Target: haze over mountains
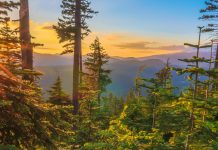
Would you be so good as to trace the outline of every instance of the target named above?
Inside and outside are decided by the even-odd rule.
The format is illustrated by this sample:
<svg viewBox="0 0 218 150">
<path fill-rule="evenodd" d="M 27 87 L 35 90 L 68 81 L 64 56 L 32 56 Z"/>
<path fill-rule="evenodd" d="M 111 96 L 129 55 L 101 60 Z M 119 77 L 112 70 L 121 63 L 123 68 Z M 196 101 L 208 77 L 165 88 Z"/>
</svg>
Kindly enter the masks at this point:
<svg viewBox="0 0 218 150">
<path fill-rule="evenodd" d="M 70 55 L 49 54 L 46 54 L 34 53 L 34 58 L 35 66 L 60 66 L 73 65 L 73 57 Z M 110 59 L 110 63 L 120 61 L 134 60 L 141 61 L 151 59 L 159 59 L 165 62 L 166 62 L 168 58 L 172 65 L 173 64 L 177 65 L 181 65 L 181 62 L 177 60 L 179 59 L 186 58 L 190 58 L 195 55 L 196 55 L 195 52 L 190 52 L 184 53 L 186 52 L 182 52 L 180 53 L 168 54 L 160 55 L 156 55 L 145 57 L 133 58 L 135 57 L 129 57 L 125 58 L 121 57 L 111 57 Z M 202 52 L 201 54 L 201 58 L 202 57 L 208 58 L 210 54 L 207 52 Z M 84 56 L 84 60 L 86 57 L 87 56 Z"/>
<path fill-rule="evenodd" d="M 111 57 L 109 63 L 106 67 L 112 70 L 111 76 L 113 83 L 108 86 L 108 92 L 111 92 L 119 96 L 126 96 L 130 89 L 134 87 L 134 79 L 139 75 L 144 77 L 149 78 L 153 77 L 155 73 L 159 71 L 164 65 L 167 61 L 169 59 L 171 66 L 178 66 L 182 67 L 186 65 L 177 60 L 179 59 L 192 57 L 195 53 L 174 53 L 176 54 L 162 55 L 158 55 L 146 57 L 136 58 Z M 72 82 L 73 66 L 72 68 L 73 62 L 73 57 L 69 55 L 61 56 L 62 55 L 43 54 L 35 53 L 34 56 L 36 69 L 44 74 L 39 82 L 43 89 L 44 94 L 46 95 L 46 91 L 49 89 L 56 79 L 59 74 L 63 82 L 63 87 L 66 92 L 70 94 L 72 90 Z M 173 73 L 173 82 L 174 86 L 178 87 L 181 89 L 185 86 L 187 86 L 188 82 L 184 81 L 184 76 L 178 76 L 174 70 Z M 204 52 L 200 54 L 208 59 L 209 53 Z M 203 64 L 202 67 L 206 67 L 206 64 Z M 86 57 L 84 55 L 84 60 Z"/>
</svg>

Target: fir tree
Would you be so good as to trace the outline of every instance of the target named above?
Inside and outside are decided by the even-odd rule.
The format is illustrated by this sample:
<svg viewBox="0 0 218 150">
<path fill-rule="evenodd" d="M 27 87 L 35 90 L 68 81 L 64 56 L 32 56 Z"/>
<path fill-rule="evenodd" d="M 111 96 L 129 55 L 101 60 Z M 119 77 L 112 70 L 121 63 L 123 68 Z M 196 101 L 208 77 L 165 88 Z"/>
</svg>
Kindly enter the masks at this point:
<svg viewBox="0 0 218 150">
<path fill-rule="evenodd" d="M 104 50 L 104 48 L 102 47 L 100 42 L 98 38 L 96 38 L 94 42 L 94 43 L 91 44 L 90 48 L 92 52 L 86 55 L 88 56 L 84 64 L 86 68 L 88 73 L 87 74 L 90 79 L 90 81 L 93 85 L 93 89 L 97 91 L 98 91 L 97 98 L 100 107 L 100 101 L 102 93 L 106 91 L 106 87 L 111 83 L 111 80 L 109 76 L 111 71 L 107 69 L 104 68 L 107 63 L 108 63 L 109 59 L 109 57 Z M 96 84 L 93 84 L 94 83 Z"/>
<path fill-rule="evenodd" d="M 19 38 L 17 34 L 18 33 L 17 29 L 11 29 L 9 26 L 9 18 L 5 18 L 3 22 L 2 20 L 2 26 L 0 29 L 0 47 L 1 61 L 0 59 L 1 64 L 8 68 L 11 72 L 17 74 L 21 73 L 20 63 L 21 59 L 21 56 L 19 48 L 20 48 L 20 42 Z"/>
<path fill-rule="evenodd" d="M 14 145 L 21 149 L 38 149 L 36 148 L 45 149 L 58 149 L 58 147 L 63 148 L 65 144 L 69 146 L 69 141 L 72 136 L 71 127 L 72 122 L 70 118 L 72 118 L 70 111 L 73 107 L 65 108 L 53 108 L 49 105 L 41 101 L 40 89 L 33 85 L 28 83 L 21 80 L 17 77 L 15 75 L 11 76 L 11 73 L 4 68 L 5 75 L 0 75 L 0 88 L 1 86 L 0 95 L 0 134 L 0 143 L 4 145 Z M 0 70 L 1 74 L 3 72 Z"/>
<path fill-rule="evenodd" d="M 212 21 L 217 19 L 216 12 L 218 9 L 218 2 L 215 0 L 206 0 L 205 2 L 206 8 L 200 10 L 201 13 L 203 13 L 202 17 L 199 18 L 203 20 L 211 21 L 211 23 L 209 23 L 207 28 L 203 30 L 210 32 L 214 32 L 215 31 L 216 33 L 217 29 L 217 24 Z"/>
<path fill-rule="evenodd" d="M 49 91 L 48 92 L 50 96 L 49 97 L 48 103 L 49 102 L 56 105 L 69 105 L 70 103 L 70 99 L 68 95 L 63 91 L 62 86 L 62 82 L 60 78 L 60 77 L 59 75 L 56 81 Z"/>
<path fill-rule="evenodd" d="M 58 24 L 57 26 L 54 26 L 60 40 L 60 43 L 64 43 L 64 45 L 65 51 L 61 54 L 72 53 L 74 52 L 74 56 L 73 77 L 73 101 L 74 109 L 73 113 L 78 115 L 79 109 L 79 84 L 82 79 L 80 76 L 80 72 L 82 72 L 82 46 L 81 42 L 83 38 L 89 34 L 90 30 L 88 27 L 87 23 L 87 19 L 89 19 L 93 17 L 93 16 L 96 12 L 91 9 L 90 6 L 90 2 L 87 0 L 62 0 L 62 19 L 59 19 Z"/>
<path fill-rule="evenodd" d="M 211 104 L 211 100 L 214 98 L 207 93 L 211 93 L 211 90 L 207 88 L 209 87 L 212 82 L 205 80 L 200 80 L 199 77 L 201 76 L 205 76 L 209 78 L 209 80 L 212 74 L 214 75 L 217 74 L 217 73 L 200 67 L 200 63 L 211 63 L 211 57 L 210 59 L 202 58 L 199 57 L 200 52 L 200 48 L 211 47 L 211 45 L 207 45 L 203 46 L 200 45 L 201 35 L 202 28 L 200 26 L 200 29 L 198 45 L 186 44 L 184 45 L 188 45 L 197 48 L 197 52 L 195 57 L 194 55 L 192 59 L 181 59 L 181 61 L 187 62 L 189 67 L 188 67 L 184 69 L 175 69 L 177 70 L 179 74 L 188 74 L 188 80 L 192 81 L 192 85 L 183 95 L 180 99 L 185 102 L 182 103 L 189 103 L 190 107 L 186 107 L 187 111 L 190 111 L 190 117 L 189 122 L 188 129 L 186 132 L 185 149 L 187 150 L 193 148 L 197 149 L 198 147 L 208 145 L 208 141 L 209 141 L 213 142 L 217 138 L 210 135 L 215 134 L 211 129 L 212 126 L 216 126 L 216 125 L 213 120 L 212 122 L 210 121 L 214 119 L 213 115 L 215 110 L 217 106 L 217 102 L 216 98 Z M 203 134 L 203 138 L 199 136 L 195 133 L 199 133 L 199 132 Z M 206 131 L 205 133 L 205 128 L 209 128 L 208 129 L 209 134 L 208 135 Z M 212 123 L 210 128 L 208 125 L 209 122 Z M 209 75 L 210 73 L 211 71 L 211 75 Z M 197 139 L 198 141 L 195 140 Z M 212 145 L 208 146 L 209 147 Z"/>
<path fill-rule="evenodd" d="M 8 1 L 0 1 L 0 23 L 5 21 L 5 19 L 9 18 L 7 16 L 9 11 L 11 11 L 15 8 L 18 8 L 19 4 L 18 2 Z"/>
<path fill-rule="evenodd" d="M 202 31 L 212 33 L 212 39 L 217 39 L 218 24 L 216 22 L 218 17 L 216 13 L 218 10 L 218 1 L 216 0 L 206 0 L 205 2 L 206 8 L 200 10 L 201 13 L 203 14 L 201 18 L 200 16 L 200 19 L 208 22 L 208 26 Z M 218 46 L 217 44 L 216 52 L 215 61 L 216 59 L 215 64 L 215 68 L 218 68 Z"/>
<path fill-rule="evenodd" d="M 176 97 L 173 94 L 173 88 L 171 84 L 171 77 L 172 77 L 171 73 L 171 69 L 168 62 L 167 62 L 166 66 L 157 73 L 155 78 L 147 79 L 142 78 L 141 81 L 142 82 L 137 83 L 137 86 L 141 87 L 139 88 L 144 88 L 148 90 L 146 91 L 148 95 L 147 97 L 148 99 L 148 103 L 152 109 L 152 128 L 155 128 L 156 124 L 156 116 L 158 107 L 165 103 L 171 101 L 169 100 Z M 140 90 L 141 92 L 141 89 Z"/>
<path fill-rule="evenodd" d="M 64 147 L 63 145 L 71 140 L 71 134 L 72 136 L 71 128 L 72 120 L 68 118 L 72 118 L 72 115 L 69 115 L 69 110 L 73 107 L 65 108 L 67 111 L 57 109 L 53 109 L 49 104 L 44 103 L 41 99 L 41 93 L 40 89 L 35 83 L 31 83 L 28 81 L 21 80 L 21 76 L 25 73 L 22 69 L 21 54 L 18 50 L 20 47 L 20 41 L 17 35 L 16 36 L 17 30 L 15 29 L 11 29 L 9 25 L 10 18 L 6 15 L 1 25 L 0 36 L 0 95 L 0 144 L 6 145 L 14 145 L 21 149 L 58 149 L 58 147 Z M 34 73 L 34 75 L 38 75 L 38 73 Z M 67 119 L 65 121 L 64 115 Z M 1 149 L 3 145 L 0 145 Z"/>
<path fill-rule="evenodd" d="M 83 74 L 83 81 L 80 85 L 81 100 L 80 105 L 80 116 L 79 120 L 83 123 L 78 127 L 76 133 L 77 133 L 76 140 L 77 138 L 77 142 L 82 148 L 86 142 L 92 142 L 96 141 L 96 136 L 95 134 L 97 131 L 107 127 L 109 117 L 106 111 L 104 106 L 105 102 L 100 103 L 101 94 L 106 91 L 106 87 L 111 81 L 109 77 L 109 75 L 110 71 L 105 69 L 104 70 L 104 66 L 108 61 L 108 57 L 101 45 L 98 39 L 94 40 L 96 41 L 90 46 L 92 52 L 86 55 L 88 56 L 84 63 L 86 71 L 88 72 L 84 73 Z M 104 100 L 106 99 L 101 99 Z"/>
</svg>

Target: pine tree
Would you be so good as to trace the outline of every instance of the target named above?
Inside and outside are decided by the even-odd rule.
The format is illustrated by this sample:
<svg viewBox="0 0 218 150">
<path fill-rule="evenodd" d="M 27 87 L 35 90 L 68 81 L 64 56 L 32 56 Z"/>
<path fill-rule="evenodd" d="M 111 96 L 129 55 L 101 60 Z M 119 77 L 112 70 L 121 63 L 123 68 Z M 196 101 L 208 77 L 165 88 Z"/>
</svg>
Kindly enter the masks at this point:
<svg viewBox="0 0 218 150">
<path fill-rule="evenodd" d="M 18 8 L 19 3 L 18 2 L 8 1 L 0 1 L 0 23 L 5 21 L 5 19 L 9 18 L 7 16 L 9 11 L 11 11 L 15 8 Z"/>
<path fill-rule="evenodd" d="M 216 98 L 214 99 L 212 95 L 208 93 L 211 93 L 211 89 L 209 88 L 212 82 L 210 80 L 211 75 L 214 74 L 212 75 L 218 74 L 210 69 L 208 70 L 200 67 L 200 63 L 211 63 L 211 57 L 210 59 L 202 58 L 199 57 L 200 51 L 201 48 L 210 47 L 212 46 L 210 45 L 201 46 L 200 43 L 201 38 L 200 38 L 202 28 L 200 26 L 199 40 L 198 45 L 186 44 L 184 45 L 188 45 L 197 48 L 197 52 L 195 57 L 194 55 L 192 59 L 181 59 L 181 61 L 186 62 L 188 63 L 188 67 L 184 69 L 175 69 L 177 70 L 179 74 L 188 74 L 188 80 L 192 81 L 192 84 L 190 88 L 181 96 L 181 100 L 185 102 L 182 103 L 189 103 L 189 107 L 185 108 L 190 112 L 190 117 L 189 122 L 185 143 L 185 148 L 186 150 L 194 148 L 198 148 L 207 145 L 206 147 L 211 147 L 211 145 L 208 145 L 208 141 L 212 141 L 210 143 L 217 144 L 213 142 L 216 141 L 216 137 L 210 135 L 214 134 L 211 128 L 217 125 L 214 121 L 214 110 L 215 112 L 217 106 L 217 102 Z M 209 82 L 208 80 L 200 80 L 199 76 L 205 76 L 209 78 Z M 199 136 L 195 133 L 201 133 L 203 137 Z M 208 128 L 208 131 L 205 131 L 205 128 Z M 198 141 L 195 140 L 197 139 Z"/>
<path fill-rule="evenodd" d="M 41 92 L 39 88 L 34 84 L 27 81 L 21 80 L 22 70 L 20 53 L 15 49 L 18 48 L 19 42 L 17 43 L 16 37 L 13 31 L 7 25 L 7 21 L 6 24 L 3 28 L 0 33 L 1 43 L 0 57 L 1 57 L 0 63 L 0 119 L 0 143 L 6 145 L 14 145 L 19 148 L 26 149 L 34 149 L 38 147 L 49 149 L 57 149 L 57 145 L 55 144 L 58 140 L 55 138 L 58 137 L 63 140 L 66 135 L 70 136 L 70 132 L 66 133 L 63 131 L 70 131 L 72 127 L 68 124 L 71 120 L 64 120 L 57 115 L 62 111 L 55 109 L 52 112 L 50 106 L 41 101 Z M 64 113 L 65 117 L 70 115 L 68 113 Z"/>
<path fill-rule="evenodd" d="M 109 75 L 110 71 L 105 69 L 104 70 L 104 66 L 108 61 L 108 57 L 101 45 L 98 39 L 95 40 L 95 41 L 90 47 L 92 51 L 91 53 L 87 54 L 87 58 L 84 63 L 86 71 L 86 72 L 83 73 L 83 81 L 80 85 L 81 100 L 80 103 L 80 117 L 79 119 L 81 124 L 77 128 L 77 132 L 76 130 L 77 135 L 76 137 L 79 147 L 83 147 L 85 143 L 89 142 L 93 142 L 96 141 L 96 134 L 95 134 L 97 131 L 107 127 L 109 116 L 105 110 L 105 101 L 101 103 L 100 102 L 101 94 L 106 91 L 106 87 L 111 81 L 109 77 Z M 101 99 L 104 100 L 106 99 Z"/>
<path fill-rule="evenodd" d="M 141 88 L 144 88 L 148 90 L 146 91 L 147 95 L 148 103 L 152 109 L 152 128 L 155 128 L 156 126 L 156 119 L 158 108 L 159 107 L 163 104 L 170 101 L 170 99 L 175 98 L 174 94 L 173 93 L 173 89 L 174 89 L 171 84 L 171 80 L 172 76 L 171 73 L 171 69 L 168 62 L 167 62 L 166 66 L 157 73 L 155 78 L 148 79 L 140 78 L 141 82 L 140 82 L 136 85 L 139 86 L 141 92 Z"/>
<path fill-rule="evenodd" d="M 216 12 L 218 9 L 218 2 L 215 0 L 206 0 L 205 2 L 206 8 L 200 10 L 201 13 L 203 13 L 202 17 L 200 17 L 200 19 L 210 21 L 215 20 L 217 18 L 216 13 Z M 205 31 L 212 32 L 217 31 L 217 24 L 216 24 L 212 22 L 211 21 L 211 25 L 209 22 L 207 29 L 206 27 Z"/>
<path fill-rule="evenodd" d="M 168 127 L 162 127 L 162 131 L 159 131 L 160 126 L 159 119 L 162 119 L 163 115 L 162 116 L 163 112 L 169 109 L 168 105 L 172 102 L 175 97 L 173 94 L 173 89 L 171 85 L 171 70 L 168 64 L 157 73 L 155 78 L 149 79 L 137 78 L 136 87 L 138 85 L 136 93 L 131 92 L 128 97 L 129 99 L 119 117 L 112 120 L 108 129 L 100 131 L 98 134 L 98 142 L 92 143 L 87 143 L 86 146 L 87 148 L 93 147 L 101 149 L 168 149 L 167 145 L 164 145 L 164 136 L 168 135 L 168 132 L 163 131 Z M 148 89 L 147 96 L 142 96 L 146 94 L 143 93 L 144 89 Z M 154 99 L 155 95 L 157 102 L 154 109 Z M 169 123 L 169 120 L 165 121 Z"/>
<path fill-rule="evenodd" d="M 63 148 L 65 144 L 69 146 L 69 141 L 73 133 L 71 132 L 72 116 L 69 110 L 73 107 L 67 107 L 61 108 L 53 107 L 41 101 L 40 89 L 33 85 L 23 81 L 14 75 L 12 76 L 6 68 L 4 68 L 5 75 L 1 75 L 0 76 L 0 109 L 0 143 L 4 145 L 14 145 L 21 149 L 52 149 L 56 150 L 59 146 Z M 0 72 L 2 74 L 1 69 Z"/>
<path fill-rule="evenodd" d="M 90 81 L 93 85 L 93 89 L 97 91 L 98 91 L 97 98 L 100 107 L 100 101 L 102 93 L 106 91 L 106 87 L 111 83 L 111 80 L 109 76 L 111 71 L 107 69 L 104 68 L 104 66 L 108 63 L 109 59 L 109 57 L 104 50 L 104 48 L 102 47 L 100 42 L 98 38 L 96 38 L 94 42 L 94 43 L 91 44 L 90 48 L 92 52 L 88 54 L 87 53 L 87 58 L 84 64 L 86 68 L 88 73 L 87 74 L 90 79 Z M 96 84 L 93 84 L 94 83 Z"/>
<path fill-rule="evenodd" d="M 40 123 L 35 121 L 42 117 L 46 116 L 43 111 L 38 108 L 42 106 L 39 104 L 40 94 L 40 90 L 35 86 L 21 80 L 21 55 L 18 49 L 20 47 L 19 43 L 19 39 L 16 34 L 16 30 L 12 30 L 8 25 L 9 19 L 6 18 L 1 29 L 0 33 L 0 37 L 1 41 L 0 45 L 1 51 L 0 49 L 1 62 L 0 60 L 1 68 L 0 85 L 1 89 L 0 100 L 0 105 L 1 109 L 0 114 L 1 118 L 0 138 L 0 143 L 12 145 L 16 145 L 18 147 L 31 148 L 35 147 L 31 144 L 33 141 L 43 144 L 47 140 L 48 143 L 43 146 L 48 147 L 53 147 L 53 143 L 49 138 L 49 136 L 46 132 L 42 134 L 41 131 L 45 130 L 44 125 Z M 40 136 L 44 136 L 44 138 L 39 139 Z"/>
<path fill-rule="evenodd" d="M 70 97 L 63 91 L 62 86 L 62 82 L 60 78 L 60 77 L 59 75 L 56 81 L 49 91 L 48 92 L 50 96 L 49 97 L 48 103 L 49 102 L 56 105 L 69 105 L 70 103 Z"/>
<path fill-rule="evenodd" d="M 7 81 L 8 77 L 7 79 L 4 75 L 5 74 L 12 78 L 13 77 L 14 79 L 14 75 L 10 72 L 16 72 L 15 70 L 19 69 L 20 68 L 16 65 L 19 65 L 19 58 L 20 56 L 18 51 L 16 51 L 19 47 L 19 40 L 16 34 L 17 33 L 16 29 L 11 29 L 9 26 L 10 19 L 8 16 L 8 12 L 10 12 L 14 9 L 18 8 L 19 3 L 18 3 L 11 1 L 1 1 L 0 4 L 0 49 L 0 63 L 1 69 L 4 73 L 1 77 L 1 83 L 7 83 L 16 84 L 13 79 Z M 5 88 L 4 84 L 1 84 L 1 96 L 5 95 Z"/>
<path fill-rule="evenodd" d="M 216 0 L 206 0 L 205 2 L 206 8 L 200 10 L 201 13 L 203 13 L 202 17 L 199 18 L 202 20 L 207 21 L 209 22 L 207 28 L 206 28 L 202 31 L 212 33 L 212 39 L 217 39 L 218 24 L 215 22 L 218 17 L 216 13 L 218 10 L 218 1 Z M 218 44 L 217 46 L 215 60 L 216 60 L 215 63 L 215 68 L 218 68 Z"/>
<path fill-rule="evenodd" d="M 20 50 L 19 51 L 20 46 L 20 42 L 19 38 L 17 34 L 18 33 L 17 29 L 11 29 L 9 26 L 9 18 L 5 18 L 3 22 L 2 20 L 2 26 L 0 29 L 0 50 L 1 58 L 0 63 L 6 67 L 13 73 L 17 74 L 21 73 L 20 63 L 21 59 Z"/>
<path fill-rule="evenodd" d="M 60 40 L 60 43 L 64 43 L 64 47 L 65 49 L 62 54 L 70 53 L 74 53 L 74 57 L 73 76 L 73 102 L 74 108 L 73 112 L 75 115 L 78 114 L 79 110 L 79 84 L 82 79 L 80 76 L 80 72 L 82 72 L 82 46 L 81 42 L 83 38 L 89 34 L 90 30 L 88 27 L 87 23 L 87 19 L 89 19 L 93 17 L 93 16 L 96 12 L 91 9 L 90 6 L 90 2 L 87 0 L 62 0 L 62 19 L 59 19 L 58 24 L 57 26 L 54 26 Z"/>
<path fill-rule="evenodd" d="M 80 104 L 79 118 L 77 118 L 77 122 L 74 122 L 78 124 L 79 122 L 79 126 L 77 126 L 77 128 L 75 136 L 76 142 L 75 140 L 75 145 L 77 145 L 82 149 L 85 143 L 90 142 L 92 142 L 96 140 L 95 137 L 96 139 L 95 133 L 100 129 L 100 125 L 102 122 L 102 120 L 100 122 L 98 118 L 99 114 L 99 109 L 98 102 L 96 98 L 97 91 L 96 93 L 95 89 L 94 91 L 90 85 L 89 78 L 88 80 L 84 74 L 83 77 L 83 85 L 85 86 L 80 86 L 80 90 L 82 97 Z M 103 114 L 101 114 L 102 119 L 103 117 Z"/>
<path fill-rule="evenodd" d="M 1 28 L 0 33 L 0 102 L 0 148 L 13 148 L 15 146 L 21 149 L 58 149 L 59 146 L 63 147 L 64 144 L 68 145 L 71 141 L 72 133 L 71 129 L 72 121 L 73 116 L 69 114 L 69 110 L 73 109 L 70 106 L 64 110 L 57 109 L 57 107 L 53 108 L 48 104 L 43 102 L 41 99 L 41 93 L 40 89 L 36 84 L 22 79 L 22 75 L 28 73 L 22 70 L 21 53 L 18 49 L 20 48 L 20 42 L 19 38 L 17 34 L 17 29 L 10 28 L 9 23 L 10 19 L 6 14 L 0 25 Z M 31 72 L 34 76 L 39 74 L 35 73 Z M 0 13 L 2 9 L 0 5 Z M 66 117 L 67 119 L 63 118 Z"/>
<path fill-rule="evenodd" d="M 131 96 L 133 100 L 130 100 L 125 107 L 119 118 L 112 120 L 108 129 L 100 131 L 98 134 L 98 141 L 94 143 L 87 143 L 86 147 L 90 148 L 109 149 L 161 149 L 165 150 L 172 149 L 217 149 L 217 122 L 215 121 L 217 110 L 217 99 L 214 95 L 205 101 L 205 93 L 202 94 L 200 86 L 202 84 L 198 84 L 198 90 L 197 95 L 198 99 L 193 100 L 193 89 L 185 91 L 181 94 L 179 98 L 173 94 L 173 88 L 171 84 L 171 72 L 170 68 L 167 64 L 166 67 L 162 69 L 157 73 L 155 78 L 149 79 L 141 79 L 142 81 L 136 82 L 139 87 L 146 90 L 147 96 L 143 92 L 137 96 L 138 91 L 135 96 Z M 191 115 L 192 117 L 192 107 L 195 106 L 194 116 L 195 120 L 195 124 L 193 132 L 189 132 L 192 125 Z M 208 109 L 204 120 L 203 119 L 203 111 Z M 155 100 L 156 100 L 156 104 L 153 108 Z"/>
</svg>

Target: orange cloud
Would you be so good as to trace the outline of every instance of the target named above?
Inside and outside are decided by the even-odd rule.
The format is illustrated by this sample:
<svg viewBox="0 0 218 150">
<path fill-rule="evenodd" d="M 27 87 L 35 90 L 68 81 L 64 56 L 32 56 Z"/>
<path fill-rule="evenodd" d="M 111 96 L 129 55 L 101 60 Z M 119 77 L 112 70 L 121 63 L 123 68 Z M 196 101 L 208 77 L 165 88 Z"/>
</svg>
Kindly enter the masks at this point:
<svg viewBox="0 0 218 150">
<path fill-rule="evenodd" d="M 175 53 L 184 50 L 183 46 L 178 45 L 174 45 L 171 43 L 167 43 L 166 41 L 158 39 L 158 41 L 159 42 L 153 42 L 157 40 L 157 39 L 153 38 L 149 38 L 142 36 L 132 34 L 128 33 L 110 33 L 94 32 L 84 39 L 83 44 L 83 54 L 86 54 L 91 51 L 89 51 L 89 45 L 93 42 L 96 37 L 99 37 L 100 40 L 107 52 L 110 56 L 131 57 L 138 57 L 149 56 L 159 54 Z M 35 22 L 31 21 L 31 32 L 32 36 L 36 37 L 36 39 L 34 39 L 34 42 L 44 44 L 44 46 L 35 48 L 35 52 L 41 53 L 45 53 L 54 54 L 60 53 L 63 51 L 62 44 L 59 43 L 56 32 L 52 29 L 52 25 L 56 23 L 47 23 L 39 24 Z"/>
<path fill-rule="evenodd" d="M 53 25 L 51 23 L 47 23 L 39 24 L 32 21 L 31 21 L 30 25 L 31 29 L 31 35 L 36 38 L 33 41 L 36 43 L 44 44 L 44 46 L 42 47 L 36 47 L 34 51 L 40 53 L 46 53 L 53 54 L 60 53 L 62 51 L 62 47 L 59 43 L 59 39 L 58 41 L 57 36 L 55 32 L 56 31 L 51 30 L 51 28 L 47 28 Z"/>
</svg>

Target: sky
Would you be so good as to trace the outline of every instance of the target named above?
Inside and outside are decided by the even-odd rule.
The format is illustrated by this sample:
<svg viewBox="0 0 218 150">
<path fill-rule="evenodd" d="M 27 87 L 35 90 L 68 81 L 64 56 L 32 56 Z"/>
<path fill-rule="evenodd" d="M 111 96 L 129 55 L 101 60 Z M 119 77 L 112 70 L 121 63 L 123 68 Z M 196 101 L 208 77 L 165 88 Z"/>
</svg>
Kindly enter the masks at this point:
<svg viewBox="0 0 218 150">
<path fill-rule="evenodd" d="M 200 16 L 199 10 L 205 7 L 204 0 L 89 0 L 92 2 L 91 7 L 95 10 L 99 12 L 94 18 L 88 21 L 88 23 L 92 32 L 89 36 L 84 39 L 83 44 L 83 55 L 89 52 L 89 46 L 96 37 L 100 37 L 99 38 L 107 52 L 110 56 L 131 57 L 141 57 L 154 55 L 180 52 L 188 49 L 182 45 L 186 42 L 197 43 L 198 31 L 197 27 L 206 23 L 198 19 Z M 61 7 L 60 9 L 61 0 L 29 0 L 31 25 L 31 32 L 32 36 L 36 37 L 35 41 L 44 44 L 44 46 L 36 48 L 35 52 L 43 53 L 58 54 L 63 50 L 61 44 L 59 44 L 55 31 L 50 28 L 53 25 L 57 23 L 57 19 L 61 16 Z M 206 41 L 207 36 L 204 36 L 202 42 Z"/>
</svg>

